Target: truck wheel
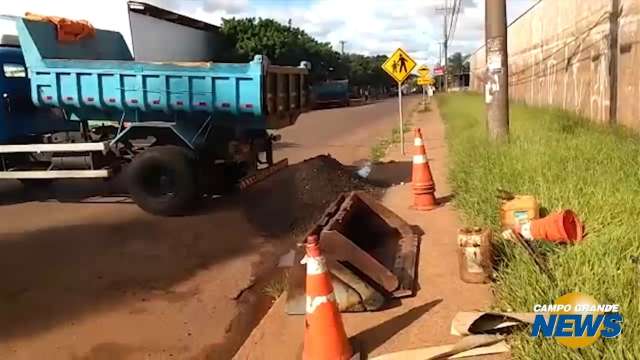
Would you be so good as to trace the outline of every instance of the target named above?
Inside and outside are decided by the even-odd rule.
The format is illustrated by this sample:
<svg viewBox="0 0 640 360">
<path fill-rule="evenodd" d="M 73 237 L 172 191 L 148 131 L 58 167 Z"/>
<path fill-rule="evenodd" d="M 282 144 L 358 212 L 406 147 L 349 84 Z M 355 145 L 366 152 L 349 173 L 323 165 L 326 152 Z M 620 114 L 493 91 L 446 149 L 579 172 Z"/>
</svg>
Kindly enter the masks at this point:
<svg viewBox="0 0 640 360">
<path fill-rule="evenodd" d="M 148 212 L 156 215 L 171 216 L 182 215 L 192 208 L 198 195 L 193 154 L 186 149 L 178 146 L 164 146 L 152 147 L 134 158 L 127 171 L 127 185 L 130 194 L 139 207 Z"/>
</svg>

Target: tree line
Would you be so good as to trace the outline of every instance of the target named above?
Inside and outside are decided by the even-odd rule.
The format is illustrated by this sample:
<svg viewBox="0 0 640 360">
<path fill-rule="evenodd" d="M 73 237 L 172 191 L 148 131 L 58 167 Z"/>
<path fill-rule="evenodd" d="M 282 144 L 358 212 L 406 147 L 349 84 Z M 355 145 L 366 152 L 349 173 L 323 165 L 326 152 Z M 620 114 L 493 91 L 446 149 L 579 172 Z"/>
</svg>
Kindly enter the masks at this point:
<svg viewBox="0 0 640 360">
<path fill-rule="evenodd" d="M 286 25 L 272 19 L 240 18 L 223 19 L 221 30 L 229 44 L 230 52 L 224 56 L 223 60 L 232 61 L 248 61 L 256 54 L 266 55 L 272 63 L 280 65 L 297 66 L 303 60 L 311 62 L 311 78 L 313 82 L 319 82 L 336 79 L 349 79 L 351 86 L 391 87 L 395 84 L 380 67 L 388 57 L 384 55 L 369 56 L 348 53 L 342 54 L 334 50 L 329 42 L 320 42 L 299 28 Z"/>
<path fill-rule="evenodd" d="M 266 55 L 272 63 L 280 65 L 297 66 L 303 60 L 311 62 L 311 81 L 316 82 L 338 79 L 349 79 L 350 85 L 358 87 L 370 86 L 376 88 L 393 89 L 397 84 L 382 70 L 381 65 L 389 58 L 385 55 L 366 56 L 359 54 L 348 53 L 342 54 L 334 50 L 330 43 L 318 41 L 300 28 L 283 24 L 273 19 L 253 18 L 230 18 L 222 20 L 221 31 L 228 43 L 229 51 L 217 60 L 244 62 L 249 61 L 257 54 Z M 449 57 L 449 74 L 459 74 L 468 71 L 468 55 L 456 53 Z M 411 77 L 410 82 L 415 82 L 415 77 Z"/>
</svg>

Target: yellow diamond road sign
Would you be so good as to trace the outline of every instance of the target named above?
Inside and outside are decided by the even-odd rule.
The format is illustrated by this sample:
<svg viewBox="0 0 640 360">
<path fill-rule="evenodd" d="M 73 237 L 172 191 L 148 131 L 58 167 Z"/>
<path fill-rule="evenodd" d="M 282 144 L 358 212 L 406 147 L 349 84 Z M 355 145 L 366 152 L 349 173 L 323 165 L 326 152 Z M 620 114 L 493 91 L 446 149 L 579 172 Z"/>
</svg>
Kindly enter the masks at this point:
<svg viewBox="0 0 640 360">
<path fill-rule="evenodd" d="M 430 70 L 427 65 L 423 65 L 418 68 L 418 73 L 423 77 L 427 76 L 429 74 Z"/>
<path fill-rule="evenodd" d="M 418 71 L 420 74 L 420 75 L 417 80 L 417 85 L 429 85 L 433 83 L 433 79 L 429 76 L 428 72 L 424 73 L 426 72 L 421 71 L 426 66 L 422 66 L 422 67 L 418 69 Z"/>
<path fill-rule="evenodd" d="M 415 61 L 402 49 L 398 48 L 388 59 L 382 66 L 385 71 L 399 83 L 403 82 L 409 75 L 416 65 Z"/>
</svg>

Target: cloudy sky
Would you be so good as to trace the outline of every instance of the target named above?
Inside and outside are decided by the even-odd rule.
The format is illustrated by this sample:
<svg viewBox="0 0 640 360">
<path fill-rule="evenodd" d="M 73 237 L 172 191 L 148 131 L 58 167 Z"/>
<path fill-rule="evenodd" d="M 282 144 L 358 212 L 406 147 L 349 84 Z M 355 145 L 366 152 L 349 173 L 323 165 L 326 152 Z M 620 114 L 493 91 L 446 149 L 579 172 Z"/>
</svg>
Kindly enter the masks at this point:
<svg viewBox="0 0 640 360">
<path fill-rule="evenodd" d="M 338 51 L 340 39 L 346 41 L 345 51 L 366 54 L 388 54 L 401 46 L 420 63 L 434 64 L 438 61 L 440 42 L 442 38 L 443 26 L 442 15 L 436 12 L 436 8 L 444 6 L 445 0 L 146 0 L 148 2 L 197 19 L 218 25 L 224 17 L 265 17 L 274 18 L 284 23 L 291 19 L 293 25 L 302 28 L 319 40 L 330 42 Z M 14 1 L 2 0 L 0 7 L 0 14 L 22 15 L 27 11 L 50 15 L 90 20 L 96 27 L 120 31 L 130 42 L 126 0 L 18 0 Z M 473 52 L 484 40 L 484 0 L 462 0 L 463 8 L 458 20 L 450 51 Z M 538 0 L 507 0 L 509 21 L 513 20 L 533 5 Z M 12 24 L 0 21 L 0 33 L 15 33 Z"/>
</svg>

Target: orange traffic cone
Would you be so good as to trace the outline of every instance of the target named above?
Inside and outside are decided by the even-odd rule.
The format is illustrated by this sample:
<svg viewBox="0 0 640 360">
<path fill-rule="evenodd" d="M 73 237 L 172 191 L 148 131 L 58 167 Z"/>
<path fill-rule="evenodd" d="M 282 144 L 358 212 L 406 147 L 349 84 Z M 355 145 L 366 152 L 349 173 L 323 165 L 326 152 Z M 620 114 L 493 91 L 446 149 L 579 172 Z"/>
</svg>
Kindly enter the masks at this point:
<svg viewBox="0 0 640 360">
<path fill-rule="evenodd" d="M 414 203 L 412 208 L 416 210 L 425 211 L 430 210 L 438 206 L 435 196 L 435 184 L 433 180 L 431 170 L 427 158 L 426 151 L 420 128 L 416 128 L 414 143 L 415 150 L 413 158 L 412 185 L 414 196 Z"/>
<path fill-rule="evenodd" d="M 575 213 L 571 210 L 565 210 L 561 212 L 549 215 L 541 219 L 535 219 L 523 224 L 516 224 L 514 229 L 526 239 L 531 240 L 535 239 L 561 243 L 575 243 L 582 240 L 584 229 L 583 225 Z"/>
<path fill-rule="evenodd" d="M 306 309 L 303 360 L 347 360 L 352 358 L 353 352 L 346 335 L 341 316 L 337 304 L 325 258 L 321 255 L 317 235 L 310 235 L 306 241 L 306 255 L 301 263 L 306 264 L 307 273 L 306 278 Z"/>
</svg>

